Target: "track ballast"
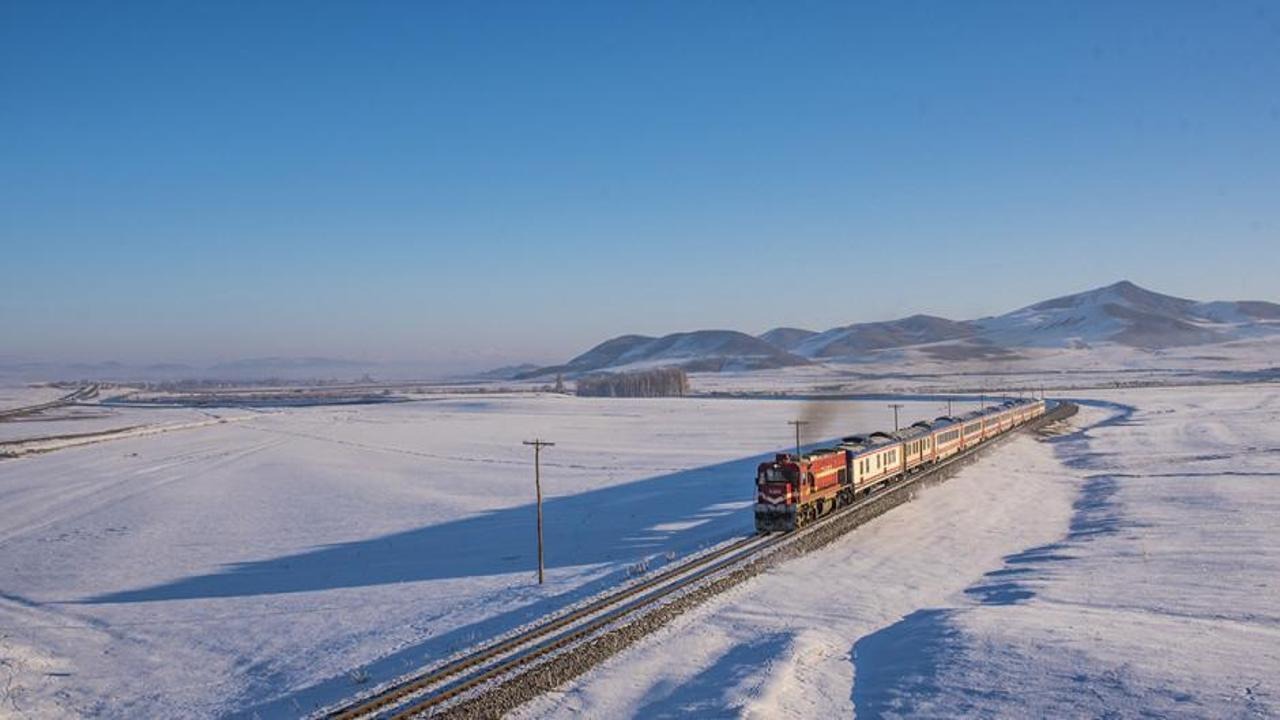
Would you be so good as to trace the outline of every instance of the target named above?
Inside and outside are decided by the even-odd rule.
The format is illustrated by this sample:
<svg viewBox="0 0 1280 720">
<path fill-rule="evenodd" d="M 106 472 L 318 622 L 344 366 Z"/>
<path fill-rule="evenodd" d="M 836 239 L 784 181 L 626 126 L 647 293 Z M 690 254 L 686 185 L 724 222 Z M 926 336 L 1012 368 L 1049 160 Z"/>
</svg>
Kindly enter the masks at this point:
<svg viewBox="0 0 1280 720">
<path fill-rule="evenodd" d="M 692 558 L 574 608 L 547 617 L 528 628 L 432 668 L 398 680 L 318 715 L 333 720 L 428 717 L 495 717 L 580 673 L 674 618 L 679 613 L 747 579 L 775 563 L 825 545 L 863 523 L 912 498 L 915 489 L 944 480 L 952 470 L 1019 431 L 1038 428 L 1073 415 L 1077 409 L 1073 403 L 1058 403 L 1042 417 L 928 468 L 902 478 L 879 491 L 796 531 L 748 536 Z"/>
</svg>

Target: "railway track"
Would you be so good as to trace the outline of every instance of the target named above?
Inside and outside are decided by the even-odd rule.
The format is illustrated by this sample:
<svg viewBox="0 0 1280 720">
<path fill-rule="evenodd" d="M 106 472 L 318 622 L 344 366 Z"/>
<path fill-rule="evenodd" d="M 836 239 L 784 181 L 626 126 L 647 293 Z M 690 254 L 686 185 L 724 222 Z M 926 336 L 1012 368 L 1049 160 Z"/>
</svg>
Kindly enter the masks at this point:
<svg viewBox="0 0 1280 720">
<path fill-rule="evenodd" d="M 1075 405 L 1060 403 L 1042 417 L 891 484 L 796 531 L 744 537 L 576 608 L 543 619 L 529 629 L 483 646 L 474 651 L 416 675 L 402 679 L 318 716 L 330 720 L 352 720 L 372 718 L 402 719 L 448 713 L 454 702 L 490 683 L 512 679 L 570 649 L 642 615 L 685 593 L 703 586 L 749 564 L 759 562 L 776 552 L 852 518 L 859 524 L 904 501 L 885 503 L 887 496 L 903 493 L 927 478 L 933 477 L 1023 430 L 1042 426 L 1075 413 Z"/>
<path fill-rule="evenodd" d="M 6 420 L 36 413 L 57 407 L 70 404 L 93 397 L 98 392 L 98 385 L 86 385 L 58 399 L 41 404 L 0 411 L 0 421 Z"/>
</svg>

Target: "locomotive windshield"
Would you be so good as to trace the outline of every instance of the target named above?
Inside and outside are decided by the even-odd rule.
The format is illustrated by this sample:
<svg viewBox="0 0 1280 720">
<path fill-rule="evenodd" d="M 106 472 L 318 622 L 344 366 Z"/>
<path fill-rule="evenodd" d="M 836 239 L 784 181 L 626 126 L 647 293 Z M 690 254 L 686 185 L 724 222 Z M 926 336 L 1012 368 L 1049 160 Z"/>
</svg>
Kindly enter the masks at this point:
<svg viewBox="0 0 1280 720">
<path fill-rule="evenodd" d="M 764 468 L 760 471 L 759 482 L 791 482 L 795 481 L 798 475 L 794 467 L 773 465 Z"/>
</svg>

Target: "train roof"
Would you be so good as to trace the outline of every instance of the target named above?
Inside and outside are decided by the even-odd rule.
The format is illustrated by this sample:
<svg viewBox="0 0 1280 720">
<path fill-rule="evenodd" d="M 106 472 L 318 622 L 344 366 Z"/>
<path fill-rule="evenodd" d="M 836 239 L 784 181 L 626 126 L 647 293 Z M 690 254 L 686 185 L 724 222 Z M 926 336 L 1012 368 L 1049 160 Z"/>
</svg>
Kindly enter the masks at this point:
<svg viewBox="0 0 1280 720">
<path fill-rule="evenodd" d="M 933 432 L 932 428 L 928 423 L 916 424 L 903 429 L 896 434 L 896 438 L 903 441 L 909 441 L 929 434 Z"/>
</svg>

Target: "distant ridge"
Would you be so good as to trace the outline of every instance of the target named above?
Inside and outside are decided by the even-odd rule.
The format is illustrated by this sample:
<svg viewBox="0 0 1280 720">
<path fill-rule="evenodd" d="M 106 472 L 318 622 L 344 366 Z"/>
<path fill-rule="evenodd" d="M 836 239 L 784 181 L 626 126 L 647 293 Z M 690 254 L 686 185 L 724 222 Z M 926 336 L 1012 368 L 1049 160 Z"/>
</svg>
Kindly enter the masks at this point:
<svg viewBox="0 0 1280 720">
<path fill-rule="evenodd" d="M 1006 359 L 1018 357 L 1019 350 L 1033 348 L 1086 348 L 1105 344 L 1148 350 L 1218 343 L 1280 333 L 1280 304 L 1262 301 L 1224 301 L 1202 302 L 1149 291 L 1126 279 L 1104 287 L 1045 300 L 1002 315 L 965 321 L 920 314 L 896 320 L 851 324 L 820 332 L 794 327 L 777 327 L 756 337 L 733 331 L 711 330 L 672 334 L 659 338 L 626 334 L 606 341 L 563 364 L 529 371 L 519 377 L 530 378 L 559 373 L 572 376 L 596 371 L 671 365 L 694 371 L 748 370 L 787 367 L 814 362 L 861 362 L 885 352 L 914 350 L 939 360 Z"/>
<path fill-rule="evenodd" d="M 1043 347 L 1086 346 L 1098 343 L 1110 343 L 1149 350 L 1216 343 L 1280 332 L 1280 305 L 1258 301 L 1231 301 L 1201 302 L 1153 292 L 1128 281 L 1121 282 L 1084 292 L 1050 299 L 1000 316 L 974 321 L 980 334 L 991 342 L 1004 346 Z"/>
<path fill-rule="evenodd" d="M 805 329 L 788 327 L 777 327 L 756 337 L 780 349 L 791 351 L 807 340 L 819 334 L 815 331 Z"/>
<path fill-rule="evenodd" d="M 540 368 L 517 377 L 525 379 L 558 374 L 577 376 L 594 371 L 665 366 L 676 366 L 692 371 L 758 370 L 808 364 L 809 360 L 787 352 L 761 339 L 740 332 L 727 330 L 704 330 L 695 332 L 675 333 L 658 338 L 636 335 L 624 335 L 603 342 L 562 365 Z"/>
<path fill-rule="evenodd" d="M 794 350 L 798 353 L 809 358 L 831 358 L 852 356 L 875 350 L 910 346 L 969 337 L 974 335 L 974 329 L 969 323 L 957 322 L 934 316 L 918 314 L 900 320 L 854 324 L 829 330 L 806 340 Z"/>
</svg>

